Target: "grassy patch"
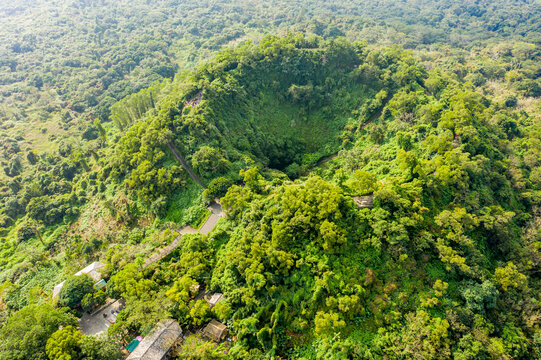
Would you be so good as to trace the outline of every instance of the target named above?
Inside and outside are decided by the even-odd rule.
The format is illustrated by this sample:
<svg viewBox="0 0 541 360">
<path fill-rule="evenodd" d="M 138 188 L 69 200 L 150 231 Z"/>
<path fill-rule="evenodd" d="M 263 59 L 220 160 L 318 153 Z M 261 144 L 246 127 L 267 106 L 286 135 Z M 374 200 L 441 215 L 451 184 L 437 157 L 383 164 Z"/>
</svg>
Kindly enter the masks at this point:
<svg viewBox="0 0 541 360">
<path fill-rule="evenodd" d="M 163 222 L 173 222 L 182 225 L 192 224 L 199 221 L 208 211 L 205 207 L 202 198 L 203 189 L 197 184 L 190 181 L 185 188 L 174 193 L 168 202 L 166 215 L 163 219 Z"/>
<path fill-rule="evenodd" d="M 207 210 L 209 209 L 204 209 L 203 213 L 202 211 L 200 217 L 193 220 L 190 224 L 193 228 L 198 229 L 204 224 L 211 214 L 211 211 Z"/>
</svg>

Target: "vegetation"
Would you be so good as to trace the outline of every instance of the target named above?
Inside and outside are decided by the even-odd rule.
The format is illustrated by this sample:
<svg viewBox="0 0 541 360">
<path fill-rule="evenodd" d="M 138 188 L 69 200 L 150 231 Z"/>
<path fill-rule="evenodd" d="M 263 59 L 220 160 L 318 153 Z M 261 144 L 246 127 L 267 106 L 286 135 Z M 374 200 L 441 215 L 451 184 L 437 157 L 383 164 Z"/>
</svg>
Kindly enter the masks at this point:
<svg viewBox="0 0 541 360">
<path fill-rule="evenodd" d="M 431 1 L 425 2 L 319 1 L 220 1 L 191 3 L 184 1 L 63 1 L 57 6 L 45 1 L 16 1 L 0 7 L 5 25 L 0 32 L 6 40 L 0 46 L 0 318 L 0 359 L 118 359 L 119 348 L 163 319 L 172 318 L 194 333 L 215 317 L 228 326 L 232 343 L 216 346 L 196 336 L 189 337 L 179 351 L 179 359 L 514 359 L 541 358 L 541 284 L 539 280 L 541 226 L 541 105 L 539 3 L 534 1 Z M 105 335 L 85 337 L 77 327 L 76 316 L 104 303 L 107 296 L 127 302 Z M 157 249 L 172 243 L 185 224 L 197 228 L 210 216 L 206 206 L 217 198 L 225 214 L 209 234 L 184 234 L 173 252 L 156 263 L 142 265 Z M 107 290 L 96 291 L 91 277 L 72 275 L 93 261 L 106 262 Z M 196 289 L 222 293 L 223 300 L 211 308 Z M 373 206 L 359 208 L 354 196 L 373 197 Z M 56 303 L 50 298 L 53 287 L 65 281 Z"/>
<path fill-rule="evenodd" d="M 48 359 L 45 350 L 45 346 L 49 339 L 57 330 L 59 326 L 76 325 L 76 318 L 72 315 L 68 313 L 66 308 L 55 308 L 48 304 L 30 305 L 12 315 L 0 331 L 0 336 L 3 340 L 0 346 L 0 357 L 3 359 Z"/>
<path fill-rule="evenodd" d="M 84 274 L 80 276 L 73 276 L 69 278 L 65 281 L 63 286 L 59 294 L 59 303 L 63 306 L 74 307 L 80 304 L 81 302 L 87 295 L 92 293 L 94 289 L 93 286 L 94 281 L 87 275 Z"/>
</svg>

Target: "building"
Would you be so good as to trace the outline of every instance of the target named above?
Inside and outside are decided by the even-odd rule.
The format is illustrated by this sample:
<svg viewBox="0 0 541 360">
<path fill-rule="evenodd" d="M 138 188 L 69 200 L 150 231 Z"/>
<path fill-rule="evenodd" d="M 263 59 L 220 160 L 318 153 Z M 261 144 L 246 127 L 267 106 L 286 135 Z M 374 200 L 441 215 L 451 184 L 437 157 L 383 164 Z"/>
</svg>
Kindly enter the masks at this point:
<svg viewBox="0 0 541 360">
<path fill-rule="evenodd" d="M 373 206 L 374 196 L 372 195 L 369 195 L 365 196 L 359 196 L 353 197 L 353 199 L 356 205 L 360 208 L 372 208 Z"/>
<path fill-rule="evenodd" d="M 101 280 L 102 276 L 101 271 L 102 268 L 106 266 L 104 263 L 98 262 L 94 262 L 89 265 L 75 274 L 75 276 L 79 276 L 83 274 L 86 274 L 90 276 L 93 280 L 97 282 Z"/>
<path fill-rule="evenodd" d="M 203 331 L 203 336 L 204 336 L 211 340 L 216 342 L 220 342 L 224 341 L 227 335 L 228 331 L 227 327 L 225 325 L 214 319 L 207 324 Z"/>
<path fill-rule="evenodd" d="M 182 340 L 182 330 L 177 321 L 170 319 L 159 322 L 156 326 L 135 348 L 126 360 L 161 360 L 169 358 L 171 356 L 175 346 Z"/>
<path fill-rule="evenodd" d="M 89 265 L 75 274 L 75 276 L 79 276 L 83 274 L 89 275 L 95 282 L 99 282 L 102 278 L 101 270 L 107 265 L 100 262 L 94 262 Z M 55 286 L 53 290 L 53 294 L 52 297 L 55 298 L 58 296 L 65 282 L 61 282 L 61 283 Z"/>
<path fill-rule="evenodd" d="M 206 295 L 205 294 L 204 299 L 208 304 L 211 308 L 218 304 L 222 299 L 223 298 L 223 294 L 219 293 L 216 293 L 212 295 Z"/>
</svg>

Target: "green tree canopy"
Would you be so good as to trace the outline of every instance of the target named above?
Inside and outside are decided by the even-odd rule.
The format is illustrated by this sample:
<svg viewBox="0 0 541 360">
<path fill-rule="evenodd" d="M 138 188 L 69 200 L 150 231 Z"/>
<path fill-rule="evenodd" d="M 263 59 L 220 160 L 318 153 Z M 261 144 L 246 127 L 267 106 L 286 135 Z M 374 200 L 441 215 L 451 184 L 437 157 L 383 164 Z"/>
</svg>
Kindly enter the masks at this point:
<svg viewBox="0 0 541 360">
<path fill-rule="evenodd" d="M 60 326 L 76 326 L 77 322 L 75 317 L 69 313 L 68 308 L 55 308 L 49 304 L 44 303 L 39 305 L 30 305 L 22 309 L 11 316 L 6 323 L 0 330 L 0 359 L 13 360 L 47 360 L 46 347 L 46 343 L 50 336 L 58 330 Z"/>
<path fill-rule="evenodd" d="M 63 306 L 75 307 L 80 304 L 81 300 L 88 294 L 94 292 L 94 282 L 92 278 L 85 274 L 77 276 L 73 276 L 69 278 L 65 281 L 63 286 L 59 294 L 59 303 Z"/>
</svg>

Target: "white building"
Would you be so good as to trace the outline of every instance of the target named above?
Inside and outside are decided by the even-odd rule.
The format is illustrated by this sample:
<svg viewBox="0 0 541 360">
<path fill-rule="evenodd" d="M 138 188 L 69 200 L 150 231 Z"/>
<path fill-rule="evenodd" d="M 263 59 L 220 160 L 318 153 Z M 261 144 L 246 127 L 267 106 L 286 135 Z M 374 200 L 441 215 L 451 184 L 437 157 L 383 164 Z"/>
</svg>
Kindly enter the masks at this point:
<svg viewBox="0 0 541 360">
<path fill-rule="evenodd" d="M 102 279 L 101 269 L 107 265 L 100 262 L 94 262 L 89 265 L 75 274 L 75 276 L 79 276 L 83 274 L 89 275 L 93 280 L 97 282 Z M 64 284 L 64 281 L 54 287 L 52 298 L 56 298 L 58 296 Z"/>
</svg>

